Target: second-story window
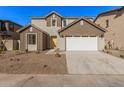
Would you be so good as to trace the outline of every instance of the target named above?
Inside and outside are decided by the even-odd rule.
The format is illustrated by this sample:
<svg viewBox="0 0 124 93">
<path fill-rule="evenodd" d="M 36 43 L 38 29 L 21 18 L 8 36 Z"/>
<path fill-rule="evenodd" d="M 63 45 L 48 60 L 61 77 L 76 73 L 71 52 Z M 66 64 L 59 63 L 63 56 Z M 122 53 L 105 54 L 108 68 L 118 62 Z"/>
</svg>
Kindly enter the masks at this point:
<svg viewBox="0 0 124 93">
<path fill-rule="evenodd" d="M 57 19 L 56 18 L 52 18 L 51 23 L 52 28 L 53 27 L 57 27 Z"/>
<path fill-rule="evenodd" d="M 67 24 L 67 21 L 65 20 L 63 20 L 63 26 L 64 28 Z"/>
<path fill-rule="evenodd" d="M 106 20 L 106 28 L 110 27 L 109 26 L 109 20 Z"/>
</svg>

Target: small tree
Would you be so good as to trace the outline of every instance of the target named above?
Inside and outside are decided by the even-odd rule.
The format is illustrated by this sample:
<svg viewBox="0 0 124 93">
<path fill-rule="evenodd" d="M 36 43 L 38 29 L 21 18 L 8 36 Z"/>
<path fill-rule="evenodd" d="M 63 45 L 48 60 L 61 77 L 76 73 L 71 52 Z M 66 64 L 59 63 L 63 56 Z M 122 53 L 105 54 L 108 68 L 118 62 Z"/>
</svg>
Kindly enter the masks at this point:
<svg viewBox="0 0 124 93">
<path fill-rule="evenodd" d="M 60 53 L 60 49 L 58 47 L 55 51 L 55 56 L 57 57 L 61 57 Z"/>
</svg>

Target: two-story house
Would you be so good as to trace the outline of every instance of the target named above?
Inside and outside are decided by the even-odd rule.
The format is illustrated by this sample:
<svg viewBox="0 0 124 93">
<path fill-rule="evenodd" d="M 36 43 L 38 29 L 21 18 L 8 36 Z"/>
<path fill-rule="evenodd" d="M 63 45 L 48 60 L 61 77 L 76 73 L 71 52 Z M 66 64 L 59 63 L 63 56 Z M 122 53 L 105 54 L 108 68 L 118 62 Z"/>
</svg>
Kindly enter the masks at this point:
<svg viewBox="0 0 124 93">
<path fill-rule="evenodd" d="M 122 50 L 124 50 L 124 7 L 120 7 L 122 8 L 112 10 L 105 12 L 99 14 L 94 21 L 95 23 L 106 29 L 107 29 L 107 31 L 104 35 L 104 36 L 106 43 L 107 48 L 117 49 Z"/>
<path fill-rule="evenodd" d="M 31 17 L 32 19 L 31 24 L 33 24 L 45 31 L 50 35 L 52 39 L 51 38 L 52 46 L 50 47 L 55 48 L 57 46 L 58 42 L 57 43 L 58 39 L 57 41 L 57 36 L 60 36 L 58 34 L 58 30 L 66 26 L 71 23 L 80 18 L 81 17 L 64 17 L 59 14 L 58 13 L 53 11 L 54 12 L 52 12 L 45 16 L 41 17 L 42 16 L 39 17 L 35 16 Z M 92 17 L 84 17 L 91 20 L 93 20 Z"/>
<path fill-rule="evenodd" d="M 38 50 L 43 50 L 51 48 L 58 48 L 61 50 L 98 50 L 98 42 L 99 42 L 97 37 L 101 37 L 105 36 L 103 35 L 105 31 L 106 30 L 99 26 L 94 23 L 92 18 L 90 17 L 68 17 L 62 16 L 59 14 L 55 12 L 52 12 L 45 16 L 32 16 L 31 24 L 20 29 L 18 31 L 20 34 L 20 41 L 21 45 L 20 46 L 21 50 L 25 50 L 27 49 L 31 51 Z"/>
</svg>

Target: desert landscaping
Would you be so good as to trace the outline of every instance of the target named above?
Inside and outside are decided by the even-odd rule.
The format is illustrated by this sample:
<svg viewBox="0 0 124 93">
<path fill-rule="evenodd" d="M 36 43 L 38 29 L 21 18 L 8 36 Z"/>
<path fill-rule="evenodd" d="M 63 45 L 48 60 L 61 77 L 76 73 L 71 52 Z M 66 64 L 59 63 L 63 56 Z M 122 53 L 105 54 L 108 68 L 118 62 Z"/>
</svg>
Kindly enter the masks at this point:
<svg viewBox="0 0 124 93">
<path fill-rule="evenodd" d="M 15 74 L 67 74 L 66 59 L 64 54 L 60 55 L 62 56 L 57 57 L 56 55 L 52 54 L 45 54 L 44 52 L 40 53 L 35 52 L 29 53 L 23 53 L 21 54 L 12 52 L 8 52 L 0 56 L 0 73 Z"/>
</svg>

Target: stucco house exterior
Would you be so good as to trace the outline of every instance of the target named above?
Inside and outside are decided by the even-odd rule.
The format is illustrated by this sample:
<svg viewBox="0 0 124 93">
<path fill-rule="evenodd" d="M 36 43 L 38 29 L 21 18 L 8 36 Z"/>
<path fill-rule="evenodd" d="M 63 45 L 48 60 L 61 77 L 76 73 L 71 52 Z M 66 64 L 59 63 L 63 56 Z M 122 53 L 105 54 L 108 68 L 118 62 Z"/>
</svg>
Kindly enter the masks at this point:
<svg viewBox="0 0 124 93">
<path fill-rule="evenodd" d="M 37 16 L 39 17 L 33 16 L 32 18 L 31 25 L 26 26 L 18 30 L 18 31 L 20 35 L 20 49 L 23 50 L 27 49 L 30 51 L 34 51 L 39 50 L 43 51 L 45 49 L 54 48 L 58 48 L 63 51 L 75 51 L 79 50 L 80 51 L 100 50 L 104 49 L 104 34 L 106 31 L 106 30 L 94 23 L 90 17 L 65 17 L 55 12 L 52 12 L 45 16 Z M 43 47 L 44 46 L 46 47 Z"/>
<path fill-rule="evenodd" d="M 107 31 L 104 35 L 105 41 L 107 48 L 117 49 L 122 50 L 124 50 L 124 7 L 120 7 L 122 8 L 112 10 L 105 12 L 99 14 L 94 21 L 95 23 L 106 29 L 107 29 Z"/>
<path fill-rule="evenodd" d="M 73 17 L 69 16 L 71 17 L 66 17 L 62 16 L 56 12 L 54 11 L 52 11 L 52 12 L 48 14 L 45 16 L 32 16 L 31 19 L 32 17 L 31 24 L 33 24 L 42 29 L 48 33 L 49 33 L 49 34 L 51 37 L 51 44 L 52 42 L 51 48 L 54 48 L 58 46 L 58 38 L 56 37 L 59 37 L 58 33 L 58 29 L 59 30 L 64 27 L 76 20 L 80 18 L 81 17 Z M 89 20 L 93 20 L 92 19 L 91 17 L 85 17 L 88 18 Z"/>
</svg>

